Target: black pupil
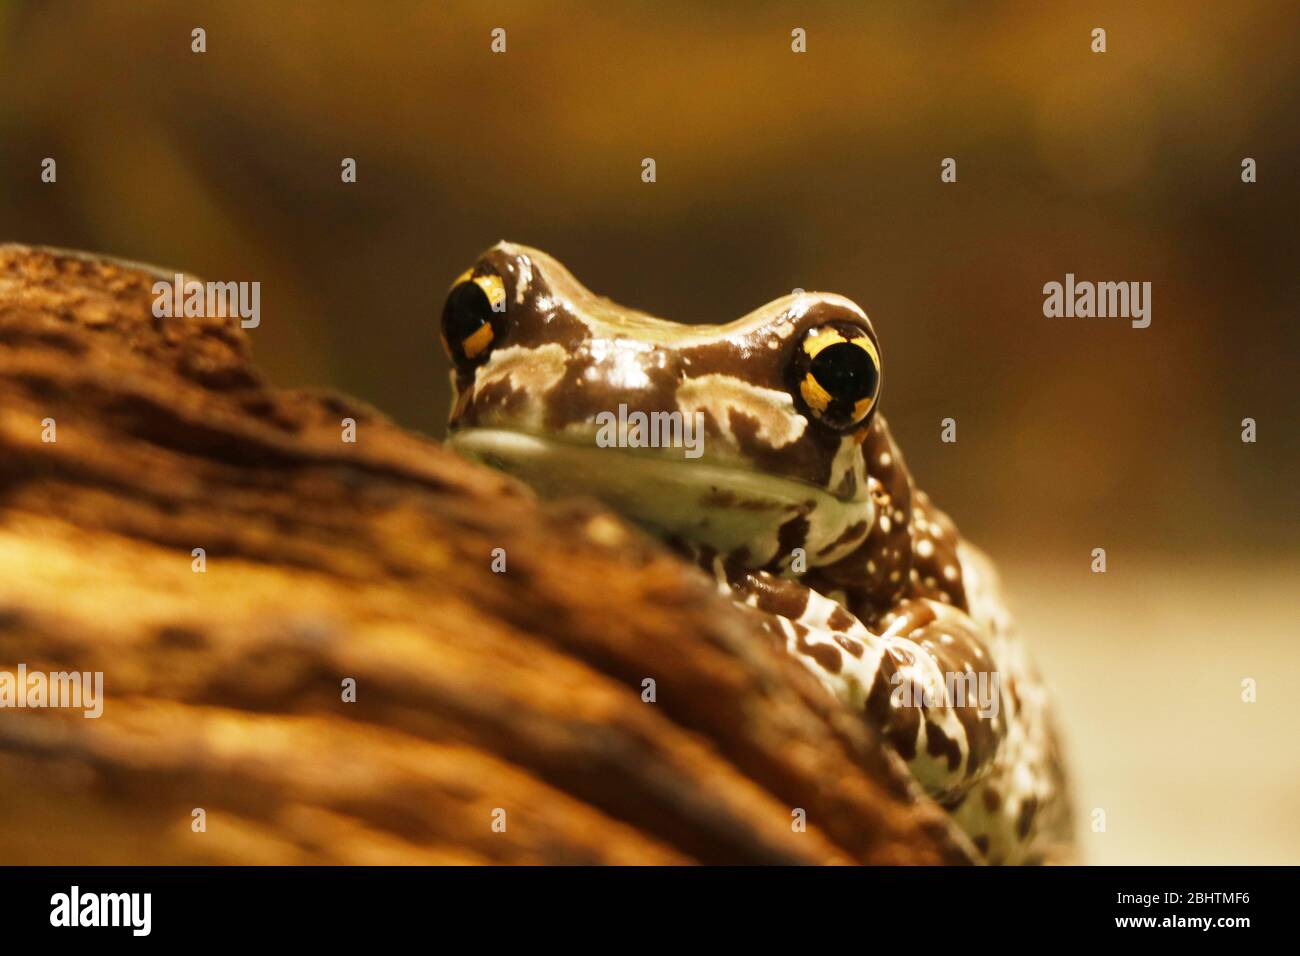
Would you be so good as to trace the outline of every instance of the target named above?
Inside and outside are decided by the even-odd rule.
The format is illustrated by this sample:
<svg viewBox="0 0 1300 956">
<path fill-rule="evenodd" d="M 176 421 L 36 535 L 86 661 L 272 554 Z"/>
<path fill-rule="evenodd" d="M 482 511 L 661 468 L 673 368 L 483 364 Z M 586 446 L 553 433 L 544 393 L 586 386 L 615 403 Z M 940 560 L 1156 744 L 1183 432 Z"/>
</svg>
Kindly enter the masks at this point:
<svg viewBox="0 0 1300 956">
<path fill-rule="evenodd" d="M 492 310 L 487 296 L 477 283 L 467 280 L 451 291 L 445 305 L 442 320 L 445 335 L 448 343 L 458 358 L 464 358 L 463 342 L 490 321 Z"/>
<path fill-rule="evenodd" d="M 874 394 L 878 380 L 878 372 L 868 353 L 857 345 L 847 342 L 841 342 L 824 347 L 811 362 L 810 370 L 818 383 L 837 402 L 852 405 Z"/>
</svg>

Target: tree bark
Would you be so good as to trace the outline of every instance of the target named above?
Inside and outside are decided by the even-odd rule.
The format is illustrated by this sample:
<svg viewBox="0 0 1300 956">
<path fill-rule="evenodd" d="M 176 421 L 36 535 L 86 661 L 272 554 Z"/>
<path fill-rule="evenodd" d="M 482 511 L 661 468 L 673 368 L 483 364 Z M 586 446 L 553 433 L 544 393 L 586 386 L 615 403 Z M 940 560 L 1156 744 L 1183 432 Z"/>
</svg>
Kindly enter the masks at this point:
<svg viewBox="0 0 1300 956">
<path fill-rule="evenodd" d="M 523 487 L 396 426 L 362 402 L 332 392 L 273 389 L 251 362 L 248 336 L 233 318 L 154 318 L 150 269 L 88 255 L 0 245 L 0 672 L 103 672 L 103 716 L 90 719 L 74 708 L 0 708 L 0 863 L 968 863 L 965 845 L 868 729 L 714 591 L 705 575 L 593 503 L 540 504 Z M 342 441 L 344 418 L 356 420 L 356 442 Z M 491 570 L 495 548 L 505 550 L 506 573 Z M 654 702 L 642 700 L 645 679 L 654 680 Z"/>
</svg>

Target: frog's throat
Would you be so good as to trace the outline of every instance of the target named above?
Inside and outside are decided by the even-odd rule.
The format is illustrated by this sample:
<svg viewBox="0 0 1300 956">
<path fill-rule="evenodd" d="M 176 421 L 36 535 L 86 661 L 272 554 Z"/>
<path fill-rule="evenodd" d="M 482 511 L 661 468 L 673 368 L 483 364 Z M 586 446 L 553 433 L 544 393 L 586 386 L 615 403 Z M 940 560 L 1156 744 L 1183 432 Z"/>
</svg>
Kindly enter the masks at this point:
<svg viewBox="0 0 1300 956">
<path fill-rule="evenodd" d="M 500 428 L 463 428 L 452 433 L 446 442 L 457 451 L 520 478 L 543 497 L 591 496 L 651 531 L 714 549 L 720 555 L 743 555 L 756 566 L 789 560 L 793 548 L 803 548 L 809 565 L 828 564 L 861 543 L 862 537 L 845 534 L 851 528 L 869 529 L 874 523 L 874 505 L 869 496 L 859 500 L 841 500 L 823 489 L 801 481 L 698 460 L 677 459 L 630 449 L 601 447 Z"/>
</svg>

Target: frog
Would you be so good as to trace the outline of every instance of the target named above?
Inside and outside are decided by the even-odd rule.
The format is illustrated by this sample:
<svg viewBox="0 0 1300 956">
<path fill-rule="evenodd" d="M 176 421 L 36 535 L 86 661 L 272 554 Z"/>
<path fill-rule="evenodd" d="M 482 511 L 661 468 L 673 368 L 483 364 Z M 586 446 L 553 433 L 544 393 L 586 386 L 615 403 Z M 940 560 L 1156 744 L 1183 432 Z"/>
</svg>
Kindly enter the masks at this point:
<svg viewBox="0 0 1300 956">
<path fill-rule="evenodd" d="M 463 455 L 510 473 L 544 497 L 590 497 L 659 538 L 712 578 L 718 590 L 858 718 L 869 723 L 914 787 L 943 808 L 975 860 L 992 864 L 1063 862 L 1073 858 L 1073 821 L 1063 756 L 1049 695 L 1013 622 L 994 565 L 916 485 L 879 407 L 884 379 L 881 342 L 865 310 L 844 295 L 798 290 L 720 324 L 677 324 L 592 293 L 556 259 L 536 248 L 501 241 L 453 280 L 441 313 L 440 338 L 449 363 L 452 397 L 446 444 Z M 630 441 L 626 422 L 636 419 L 683 425 L 665 436 L 699 434 L 697 443 Z"/>
</svg>

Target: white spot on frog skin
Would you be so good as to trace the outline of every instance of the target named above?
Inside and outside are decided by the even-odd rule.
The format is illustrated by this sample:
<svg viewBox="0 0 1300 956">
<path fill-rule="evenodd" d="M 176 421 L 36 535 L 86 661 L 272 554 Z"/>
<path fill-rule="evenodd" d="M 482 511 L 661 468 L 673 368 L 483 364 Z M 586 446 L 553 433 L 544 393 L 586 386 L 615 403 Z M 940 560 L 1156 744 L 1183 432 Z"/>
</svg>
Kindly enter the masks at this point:
<svg viewBox="0 0 1300 956">
<path fill-rule="evenodd" d="M 926 558 L 930 557 L 934 552 L 933 544 L 930 539 L 926 538 L 921 540 L 917 543 L 916 550 L 919 557 Z"/>
<path fill-rule="evenodd" d="M 797 321 L 802 318 L 816 301 L 816 297 L 801 293 L 796 296 L 792 305 L 790 306 L 788 314 L 789 318 Z"/>
<path fill-rule="evenodd" d="M 731 429 L 731 414 L 733 410 L 757 421 L 757 438 L 772 448 L 782 448 L 800 438 L 808 424 L 802 415 L 796 414 L 792 397 L 786 392 L 760 387 L 728 375 L 712 373 L 685 380 L 678 388 L 676 396 L 679 408 L 685 415 L 704 410 L 710 415 L 727 439 L 734 445 L 735 439 Z"/>
<path fill-rule="evenodd" d="M 607 383 L 621 389 L 632 391 L 649 387 L 650 380 L 644 369 L 644 353 L 653 351 L 651 344 L 628 339 L 607 341 L 595 340 L 590 345 L 591 363 L 583 375 L 589 381 Z M 663 367 L 663 357 L 660 352 L 656 365 Z"/>
<path fill-rule="evenodd" d="M 522 304 L 528 289 L 531 285 L 533 280 L 532 273 L 532 265 L 531 260 L 525 256 L 520 259 L 520 265 L 519 274 L 516 286 L 515 300 L 516 304 Z M 498 245 L 505 246 L 504 242 Z"/>
</svg>

